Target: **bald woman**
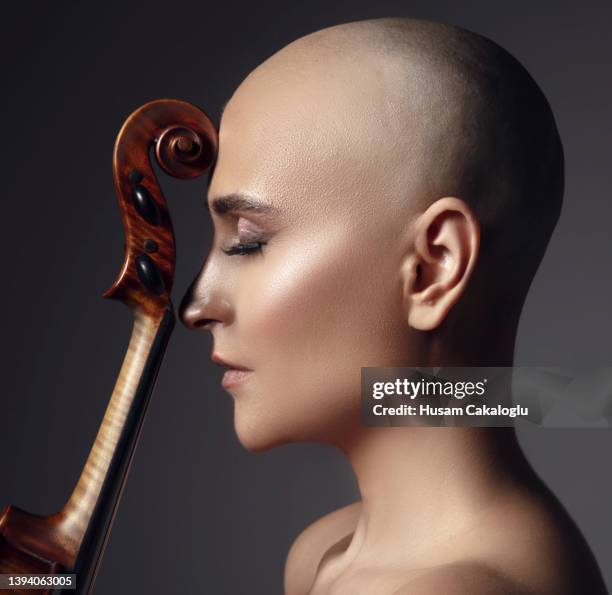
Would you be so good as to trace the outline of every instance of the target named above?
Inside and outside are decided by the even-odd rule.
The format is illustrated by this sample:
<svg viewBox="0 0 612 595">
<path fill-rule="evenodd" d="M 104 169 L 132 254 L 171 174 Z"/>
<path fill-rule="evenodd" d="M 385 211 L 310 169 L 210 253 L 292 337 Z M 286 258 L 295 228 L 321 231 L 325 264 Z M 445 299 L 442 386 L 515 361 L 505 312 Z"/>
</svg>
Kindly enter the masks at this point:
<svg viewBox="0 0 612 595">
<path fill-rule="evenodd" d="M 360 368 L 364 366 L 511 366 L 521 307 L 560 213 L 563 190 L 563 150 L 549 105 L 531 77 L 507 52 L 485 38 L 451 26 L 414 20 L 386 18 L 338 25 L 310 34 L 286 46 L 250 73 L 228 101 L 221 120 L 219 154 L 207 197 L 215 232 L 211 251 L 181 305 L 181 319 L 190 328 L 211 331 L 214 341 L 213 361 L 228 367 L 221 383 L 233 399 L 236 435 L 247 449 L 258 452 L 287 442 L 318 441 L 338 447 L 350 461 L 360 488 L 361 501 L 332 512 L 305 529 L 290 547 L 285 568 L 285 595 L 573 594 L 598 595 L 606 592 L 595 558 L 567 513 L 529 466 L 511 428 L 373 428 L 360 425 Z"/>
</svg>

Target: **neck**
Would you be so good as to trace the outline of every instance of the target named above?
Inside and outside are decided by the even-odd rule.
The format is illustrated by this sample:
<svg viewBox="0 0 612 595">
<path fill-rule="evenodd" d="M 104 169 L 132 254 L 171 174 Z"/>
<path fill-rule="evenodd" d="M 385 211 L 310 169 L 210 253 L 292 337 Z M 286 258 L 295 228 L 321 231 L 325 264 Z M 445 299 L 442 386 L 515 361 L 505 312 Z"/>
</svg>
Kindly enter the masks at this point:
<svg viewBox="0 0 612 595">
<path fill-rule="evenodd" d="M 364 428 L 358 441 L 343 445 L 357 478 L 362 500 L 362 511 L 354 539 L 361 552 L 370 555 L 391 547 L 404 556 L 410 551 L 415 554 L 466 528 L 491 506 L 498 503 L 520 473 L 528 467 L 516 440 L 514 428 L 419 427 L 415 428 Z"/>
<path fill-rule="evenodd" d="M 513 427 L 366 427 L 359 425 L 335 443 L 348 457 L 356 476 L 361 496 L 361 514 L 350 548 L 363 554 L 373 555 L 396 545 L 393 550 L 405 556 L 410 550 L 414 555 L 475 523 L 488 508 L 499 503 L 510 490 L 533 475 L 518 443 Z M 427 361 L 444 366 L 511 366 L 513 362 L 515 324 L 498 329 L 507 339 L 487 343 L 492 347 L 487 354 L 467 352 L 460 357 L 450 354 L 433 359 L 435 348 L 428 353 Z"/>
</svg>

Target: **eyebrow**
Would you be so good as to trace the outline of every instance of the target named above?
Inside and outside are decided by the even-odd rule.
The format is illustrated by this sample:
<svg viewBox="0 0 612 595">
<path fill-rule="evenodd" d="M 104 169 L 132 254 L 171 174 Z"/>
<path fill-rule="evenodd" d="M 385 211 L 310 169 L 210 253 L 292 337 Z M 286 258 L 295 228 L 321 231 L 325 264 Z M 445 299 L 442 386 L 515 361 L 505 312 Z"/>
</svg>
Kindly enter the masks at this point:
<svg viewBox="0 0 612 595">
<path fill-rule="evenodd" d="M 267 213 L 271 213 L 276 210 L 273 206 L 247 194 L 239 193 L 234 193 L 210 199 L 210 205 L 205 201 L 203 206 L 214 211 L 219 215 L 221 215 L 236 211 L 240 211 L 263 214 Z"/>
</svg>

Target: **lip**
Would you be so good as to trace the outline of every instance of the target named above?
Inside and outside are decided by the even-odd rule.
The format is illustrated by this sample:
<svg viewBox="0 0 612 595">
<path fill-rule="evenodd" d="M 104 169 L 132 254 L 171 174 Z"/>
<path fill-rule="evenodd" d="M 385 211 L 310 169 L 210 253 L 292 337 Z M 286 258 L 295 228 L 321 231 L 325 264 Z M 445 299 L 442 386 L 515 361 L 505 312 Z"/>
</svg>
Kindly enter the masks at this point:
<svg viewBox="0 0 612 595">
<path fill-rule="evenodd" d="M 211 359 L 214 363 L 236 370 L 245 371 L 252 371 L 252 370 L 222 357 L 216 352 L 212 354 Z"/>
<path fill-rule="evenodd" d="M 211 359 L 213 362 L 228 368 L 223 376 L 221 383 L 224 388 L 228 389 L 236 386 L 241 383 L 249 377 L 253 371 L 250 369 L 222 357 L 218 353 L 213 353 Z"/>
<path fill-rule="evenodd" d="M 235 387 L 240 384 L 244 381 L 252 374 L 252 370 L 247 370 L 229 369 L 223 375 L 221 383 L 223 388 L 227 389 Z"/>
</svg>

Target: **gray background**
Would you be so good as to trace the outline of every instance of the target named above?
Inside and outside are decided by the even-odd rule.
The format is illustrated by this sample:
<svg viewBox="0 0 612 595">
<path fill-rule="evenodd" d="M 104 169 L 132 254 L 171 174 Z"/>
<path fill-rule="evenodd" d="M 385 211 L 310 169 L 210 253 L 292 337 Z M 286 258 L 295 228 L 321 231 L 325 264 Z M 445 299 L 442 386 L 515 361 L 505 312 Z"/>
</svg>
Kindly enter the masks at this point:
<svg viewBox="0 0 612 595">
<path fill-rule="evenodd" d="M 344 21 L 383 16 L 411 16 L 452 22 L 489 36 L 517 56 L 537 79 L 553 106 L 567 153 L 567 193 L 561 221 L 528 298 L 519 332 L 516 365 L 609 365 L 612 360 L 612 319 L 608 314 L 612 293 L 610 167 L 612 85 L 611 78 L 610 2 L 383 1 L 313 2 L 307 3 L 163 2 L 25 3 L 2 18 L 2 250 L 2 400 L 0 410 L 1 504 L 12 503 L 32 512 L 49 513 L 60 507 L 77 478 L 118 373 L 130 331 L 129 311 L 122 304 L 104 301 L 99 295 L 113 282 L 122 261 L 122 229 L 112 183 L 110 160 L 116 132 L 131 111 L 150 99 L 175 96 L 198 104 L 217 120 L 221 106 L 249 70 L 297 36 Z M 210 337 L 176 326 L 162 369 L 95 590 L 96 595 L 139 593 L 281 593 L 283 561 L 291 541 L 304 526 L 334 508 L 356 499 L 351 470 L 336 450 L 313 444 L 290 445 L 257 455 L 243 450 L 233 433 L 231 400 L 219 387 L 221 370 L 209 364 Z M 609 506 L 612 499 L 612 431 L 533 429 L 520 434 L 531 461 L 581 526 L 612 586 L 612 517 Z M 179 242 L 175 304 L 198 269 L 210 242 L 210 223 L 200 204 L 206 183 L 163 179 Z"/>
</svg>

